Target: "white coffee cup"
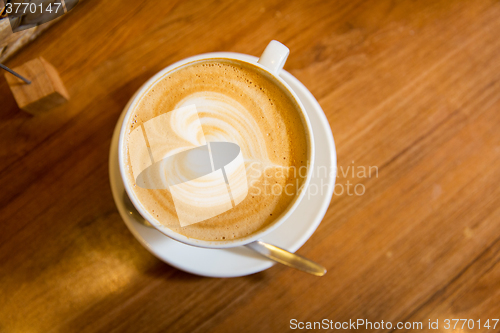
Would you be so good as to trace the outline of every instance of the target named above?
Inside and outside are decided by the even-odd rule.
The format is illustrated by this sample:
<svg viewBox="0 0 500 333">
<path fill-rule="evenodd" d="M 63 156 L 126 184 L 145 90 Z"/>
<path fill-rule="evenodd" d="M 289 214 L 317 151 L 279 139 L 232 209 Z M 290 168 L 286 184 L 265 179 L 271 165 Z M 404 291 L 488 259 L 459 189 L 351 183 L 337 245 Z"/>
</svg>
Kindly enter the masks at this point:
<svg viewBox="0 0 500 333">
<path fill-rule="evenodd" d="M 313 172 L 314 150 L 314 141 L 310 121 L 304 107 L 296 94 L 290 87 L 279 75 L 288 57 L 289 49 L 277 41 L 273 40 L 268 45 L 257 62 L 248 61 L 248 56 L 236 53 L 224 52 L 207 53 L 187 58 L 171 65 L 162 70 L 151 78 L 138 90 L 125 107 L 125 114 L 120 132 L 118 147 L 118 158 L 121 175 L 125 189 L 133 204 L 142 216 L 147 220 L 157 229 L 173 239 L 189 245 L 207 248 L 227 248 L 245 245 L 259 239 L 274 230 L 290 216 L 298 205 L 305 193 Z M 144 208 L 136 197 L 131 184 L 127 181 L 126 172 L 126 143 L 127 125 L 134 109 L 140 98 L 152 85 L 163 77 L 182 66 L 195 61 L 217 59 L 232 59 L 248 63 L 269 73 L 280 83 L 282 88 L 288 91 L 299 106 L 303 117 L 306 134 L 308 153 L 308 165 L 306 177 L 304 182 L 289 205 L 281 215 L 268 226 L 244 238 L 234 240 L 214 241 L 201 240 L 187 237 L 163 225 Z"/>
</svg>

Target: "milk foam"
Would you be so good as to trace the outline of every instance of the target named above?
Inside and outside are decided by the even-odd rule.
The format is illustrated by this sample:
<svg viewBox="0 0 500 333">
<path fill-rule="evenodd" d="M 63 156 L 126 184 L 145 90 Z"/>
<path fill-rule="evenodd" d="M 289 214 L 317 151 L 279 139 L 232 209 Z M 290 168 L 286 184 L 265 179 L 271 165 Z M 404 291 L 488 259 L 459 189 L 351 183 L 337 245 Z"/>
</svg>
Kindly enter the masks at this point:
<svg viewBox="0 0 500 333">
<path fill-rule="evenodd" d="M 205 137 L 208 142 L 231 142 L 236 143 L 240 146 L 247 169 L 247 174 L 251 177 L 250 167 L 287 167 L 287 165 L 277 164 L 270 161 L 267 152 L 265 136 L 261 128 L 253 117 L 251 112 L 244 107 L 236 100 L 226 95 L 216 92 L 207 91 L 203 92 L 198 92 L 188 96 L 179 102 L 175 107 L 176 109 L 191 105 L 196 105 L 197 110 L 202 114 L 200 121 L 206 132 Z M 260 104 L 269 103 L 268 99 L 264 99 L 260 95 L 256 102 Z M 193 138 L 197 137 L 198 133 L 194 132 L 190 134 Z M 248 181 L 252 183 L 256 180 L 252 178 Z M 187 126 L 184 130 L 188 131 Z"/>
<path fill-rule="evenodd" d="M 189 237 L 208 240 L 224 240 L 244 237 L 269 225 L 286 209 L 304 180 L 298 172 L 288 172 L 307 165 L 307 140 L 302 119 L 298 106 L 289 93 L 280 87 L 272 76 L 257 68 L 238 61 L 220 59 L 213 61 L 195 62 L 166 75 L 151 86 L 135 107 L 134 114 L 129 123 L 130 132 L 151 119 L 172 110 L 192 105 L 196 106 L 202 130 L 187 116 L 180 116 L 170 120 L 170 127 L 175 130 L 177 135 L 190 144 L 197 146 L 201 145 L 203 135 L 207 142 L 232 142 L 239 145 L 245 165 L 249 192 L 237 207 L 210 219 L 184 228 L 179 225 L 171 193 L 168 189 L 154 190 L 134 187 L 134 191 L 144 208 L 170 228 Z M 269 193 L 272 186 L 283 189 L 287 186 L 288 192 L 292 195 Z M 168 182 L 169 175 L 165 175 L 165 181 Z M 165 150 L 164 155 L 173 153 Z M 133 181 L 131 176 L 127 181 Z"/>
</svg>

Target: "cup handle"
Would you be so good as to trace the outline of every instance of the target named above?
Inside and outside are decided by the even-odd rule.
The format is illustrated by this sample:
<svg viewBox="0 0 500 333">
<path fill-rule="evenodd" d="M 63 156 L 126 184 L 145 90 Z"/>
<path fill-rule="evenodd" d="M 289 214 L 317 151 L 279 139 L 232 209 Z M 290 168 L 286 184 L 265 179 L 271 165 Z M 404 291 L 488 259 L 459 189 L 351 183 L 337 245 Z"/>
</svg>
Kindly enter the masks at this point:
<svg viewBox="0 0 500 333">
<path fill-rule="evenodd" d="M 284 45 L 276 40 L 272 40 L 267 46 L 258 61 L 258 63 L 262 65 L 268 69 L 272 74 L 278 75 L 280 71 L 283 67 L 288 57 L 289 53 L 289 49 Z"/>
</svg>

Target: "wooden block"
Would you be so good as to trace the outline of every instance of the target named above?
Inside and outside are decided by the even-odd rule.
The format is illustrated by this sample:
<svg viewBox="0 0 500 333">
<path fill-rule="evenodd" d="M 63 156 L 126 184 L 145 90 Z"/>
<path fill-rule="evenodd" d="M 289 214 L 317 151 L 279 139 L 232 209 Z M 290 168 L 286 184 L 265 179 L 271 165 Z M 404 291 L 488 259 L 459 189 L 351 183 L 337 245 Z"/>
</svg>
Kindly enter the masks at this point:
<svg viewBox="0 0 500 333">
<path fill-rule="evenodd" d="M 31 81 L 31 84 L 27 84 L 20 79 L 9 73 L 4 74 L 18 105 L 21 109 L 35 115 L 45 112 L 66 102 L 69 98 L 68 93 L 59 75 L 54 67 L 43 58 L 39 57 L 13 69 L 13 70 Z"/>
</svg>

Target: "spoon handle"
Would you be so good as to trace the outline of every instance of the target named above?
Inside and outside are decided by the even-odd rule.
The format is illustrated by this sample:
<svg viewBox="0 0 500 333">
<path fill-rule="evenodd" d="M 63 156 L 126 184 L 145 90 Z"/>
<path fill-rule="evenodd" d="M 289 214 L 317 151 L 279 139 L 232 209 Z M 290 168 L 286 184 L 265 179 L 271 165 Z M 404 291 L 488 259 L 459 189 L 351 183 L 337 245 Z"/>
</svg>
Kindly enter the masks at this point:
<svg viewBox="0 0 500 333">
<path fill-rule="evenodd" d="M 326 272 L 326 268 L 317 263 L 310 260 L 297 254 L 292 253 L 279 247 L 266 243 L 259 240 L 245 245 L 249 248 L 272 260 L 280 263 L 303 271 L 317 276 L 323 276 Z"/>
</svg>

